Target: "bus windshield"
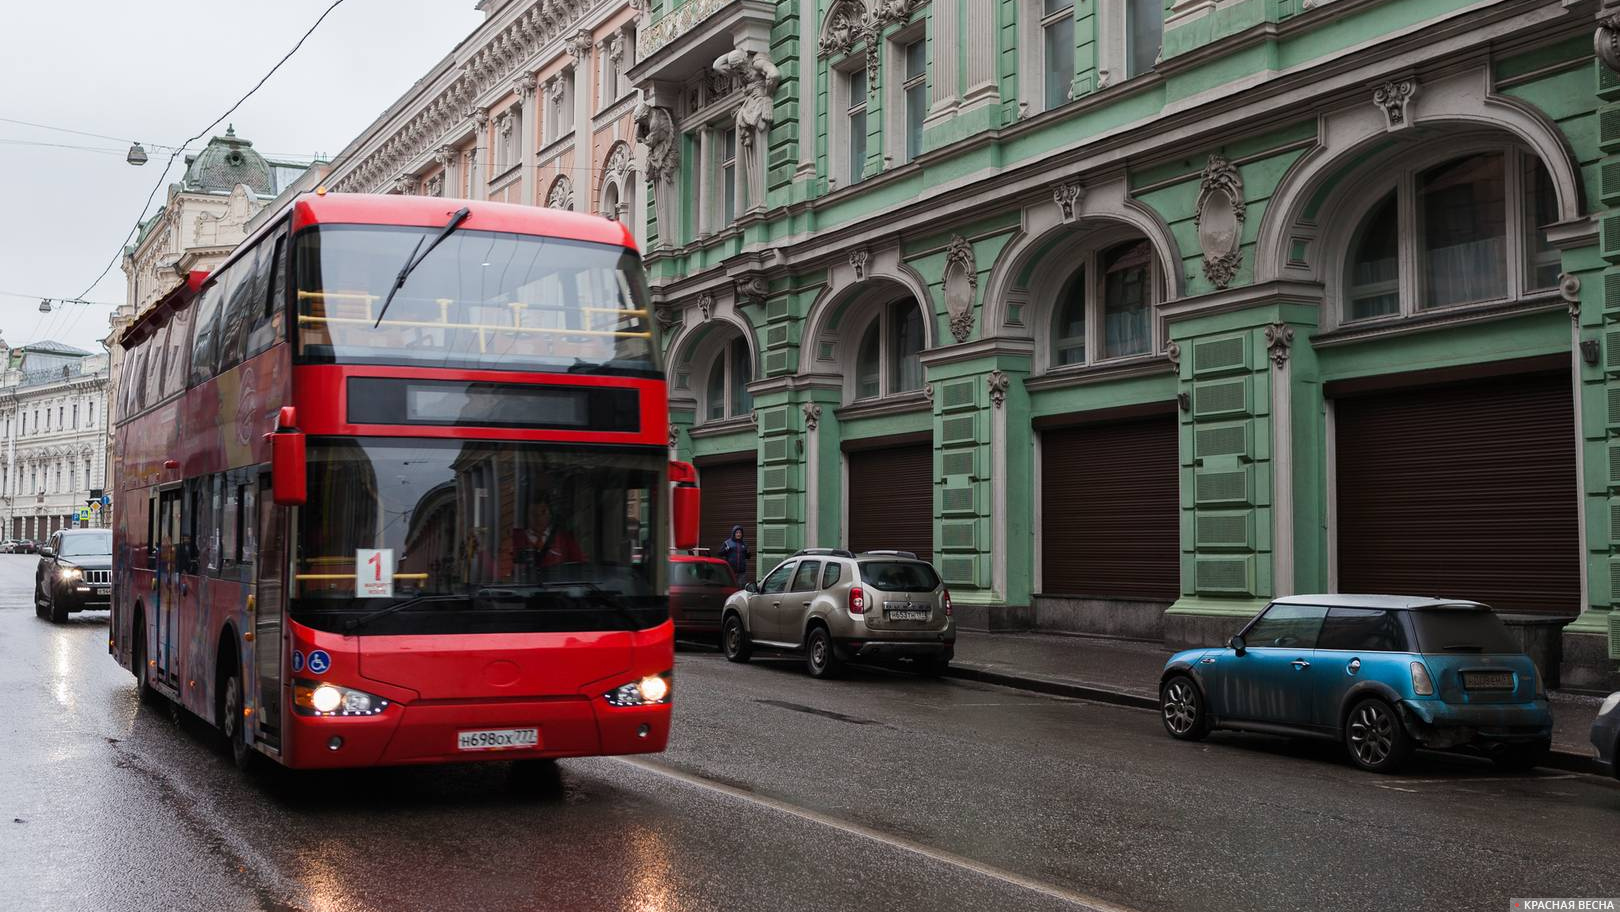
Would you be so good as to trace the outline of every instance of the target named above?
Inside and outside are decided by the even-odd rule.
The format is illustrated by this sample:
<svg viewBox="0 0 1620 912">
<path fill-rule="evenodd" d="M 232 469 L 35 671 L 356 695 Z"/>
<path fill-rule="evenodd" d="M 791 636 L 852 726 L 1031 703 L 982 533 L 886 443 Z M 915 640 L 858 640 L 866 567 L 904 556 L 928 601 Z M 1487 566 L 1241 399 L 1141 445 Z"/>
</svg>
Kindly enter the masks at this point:
<svg viewBox="0 0 1620 912">
<path fill-rule="evenodd" d="M 441 229 L 419 227 L 327 225 L 301 231 L 296 246 L 298 353 L 303 362 L 402 365 L 479 369 L 521 369 L 662 376 L 648 308 L 648 295 L 638 257 L 623 247 L 539 236 L 460 229 L 452 233 L 411 272 L 378 323 L 380 308 L 405 263 Z"/>
<path fill-rule="evenodd" d="M 439 634 L 646 629 L 667 620 L 664 517 L 663 452 L 523 443 L 414 439 L 322 438 L 309 444 L 309 502 L 300 510 L 291 616 L 314 629 L 362 634 Z M 375 580 L 379 565 L 392 570 L 392 594 L 357 590 L 357 572 Z M 399 610 L 355 626 L 350 622 L 403 602 Z"/>
</svg>

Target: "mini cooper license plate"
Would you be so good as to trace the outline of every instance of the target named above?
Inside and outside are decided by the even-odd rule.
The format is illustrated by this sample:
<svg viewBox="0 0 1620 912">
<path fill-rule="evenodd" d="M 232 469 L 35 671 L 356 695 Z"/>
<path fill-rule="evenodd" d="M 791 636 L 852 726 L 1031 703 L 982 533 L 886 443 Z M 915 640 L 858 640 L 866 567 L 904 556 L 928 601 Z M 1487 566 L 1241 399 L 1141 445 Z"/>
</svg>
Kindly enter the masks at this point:
<svg viewBox="0 0 1620 912">
<path fill-rule="evenodd" d="M 1465 687 L 1470 690 L 1513 690 L 1513 675 L 1508 672 L 1465 672 L 1464 677 Z"/>
<path fill-rule="evenodd" d="M 465 751 L 524 749 L 539 747 L 539 733 L 537 728 L 518 729 L 465 731 L 458 733 L 458 749 Z"/>
</svg>

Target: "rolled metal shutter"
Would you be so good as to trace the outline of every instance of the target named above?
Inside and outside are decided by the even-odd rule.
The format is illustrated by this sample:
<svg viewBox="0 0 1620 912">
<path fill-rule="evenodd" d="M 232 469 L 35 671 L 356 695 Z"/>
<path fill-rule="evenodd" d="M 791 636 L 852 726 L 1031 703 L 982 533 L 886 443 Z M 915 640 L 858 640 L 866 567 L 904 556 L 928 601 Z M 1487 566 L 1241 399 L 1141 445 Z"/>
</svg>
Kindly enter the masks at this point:
<svg viewBox="0 0 1620 912">
<path fill-rule="evenodd" d="M 1335 400 L 1339 589 L 1346 592 L 1405 594 L 1474 599 L 1505 611 L 1573 615 L 1579 613 L 1581 563 L 1573 406 L 1568 373 L 1517 376 L 1442 386 L 1412 388 Z"/>
<path fill-rule="evenodd" d="M 1041 438 L 1042 595 L 1172 601 L 1178 596 L 1180 563 L 1178 433 L 1175 417 L 1156 417 L 1151 419 L 1043 430 Z"/>
<path fill-rule="evenodd" d="M 886 549 L 911 551 L 924 560 L 932 560 L 933 532 L 933 449 L 931 443 L 847 452 L 849 487 L 847 530 L 850 548 L 855 551 Z"/>
<path fill-rule="evenodd" d="M 754 453 L 747 453 L 740 462 L 736 456 L 724 461 L 699 461 L 698 466 L 700 493 L 700 546 L 715 552 L 726 539 L 733 524 L 743 525 L 745 539 L 754 555 L 758 553 L 757 528 L 757 472 Z"/>
</svg>

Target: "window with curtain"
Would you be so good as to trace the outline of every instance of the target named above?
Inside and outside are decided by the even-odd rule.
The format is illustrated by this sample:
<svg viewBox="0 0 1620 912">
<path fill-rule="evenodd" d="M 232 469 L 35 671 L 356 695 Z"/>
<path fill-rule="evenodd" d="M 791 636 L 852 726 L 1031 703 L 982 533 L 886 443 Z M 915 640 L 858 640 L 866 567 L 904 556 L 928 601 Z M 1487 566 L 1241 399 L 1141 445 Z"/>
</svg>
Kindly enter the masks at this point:
<svg viewBox="0 0 1620 912">
<path fill-rule="evenodd" d="M 1349 240 L 1343 276 L 1343 308 L 1340 320 L 1347 322 L 1414 315 L 1427 310 L 1507 300 L 1556 287 L 1562 267 L 1559 254 L 1547 239 L 1546 228 L 1558 220 L 1556 193 L 1547 169 L 1527 150 L 1511 147 L 1481 151 L 1399 173 L 1390 189 L 1363 216 Z"/>
<path fill-rule="evenodd" d="M 747 386 L 752 378 L 751 364 L 746 340 L 739 336 L 730 340 L 716 353 L 706 381 L 704 410 L 705 420 L 718 420 L 745 415 L 752 411 L 753 401 Z"/>
<path fill-rule="evenodd" d="M 867 74 L 865 68 L 858 68 L 848 73 L 846 80 L 848 95 L 847 124 L 848 184 L 858 183 L 861 179 L 867 154 Z"/>
<path fill-rule="evenodd" d="M 864 334 L 858 350 L 856 368 L 856 399 L 874 398 L 881 395 L 881 320 L 874 320 Z"/>
<path fill-rule="evenodd" d="M 890 393 L 921 389 L 923 385 L 923 370 L 920 358 L 925 342 L 923 317 L 919 307 L 912 300 L 901 300 L 890 305 L 889 325 L 891 337 L 890 354 Z"/>
<path fill-rule="evenodd" d="M 926 43 L 922 38 L 904 46 L 905 81 L 903 87 L 905 130 L 904 161 L 909 161 L 917 157 L 922 151 L 923 125 L 927 109 L 926 62 Z"/>
<path fill-rule="evenodd" d="M 1050 110 L 1061 106 L 1069 101 L 1075 67 L 1074 0 L 1043 0 L 1041 20 L 1044 82 L 1043 109 Z"/>
<path fill-rule="evenodd" d="M 1057 303 L 1057 317 L 1054 333 L 1053 365 L 1083 364 L 1086 359 L 1086 342 L 1087 272 L 1083 266 L 1065 285 Z"/>
<path fill-rule="evenodd" d="M 1103 272 L 1104 357 L 1109 358 L 1148 353 L 1151 349 L 1151 334 L 1149 288 L 1152 257 L 1150 245 L 1145 241 L 1132 241 L 1112 248 L 1103 254 L 1101 267 Z"/>
<path fill-rule="evenodd" d="M 1155 351 L 1154 306 L 1159 302 L 1158 277 L 1152 245 L 1145 239 L 1137 238 L 1091 249 L 1076 256 L 1065 256 L 1058 259 L 1078 259 L 1078 267 L 1059 287 L 1051 304 L 1052 319 L 1050 361 L 1053 368 L 1149 354 Z"/>
<path fill-rule="evenodd" d="M 719 177 L 721 201 L 721 217 L 725 223 L 717 228 L 727 227 L 736 220 L 737 210 L 737 134 L 735 129 L 726 129 L 719 132 Z"/>
<path fill-rule="evenodd" d="M 1127 0 L 1126 72 L 1129 79 L 1150 72 L 1156 64 L 1162 45 L 1164 13 L 1162 0 Z"/>
</svg>

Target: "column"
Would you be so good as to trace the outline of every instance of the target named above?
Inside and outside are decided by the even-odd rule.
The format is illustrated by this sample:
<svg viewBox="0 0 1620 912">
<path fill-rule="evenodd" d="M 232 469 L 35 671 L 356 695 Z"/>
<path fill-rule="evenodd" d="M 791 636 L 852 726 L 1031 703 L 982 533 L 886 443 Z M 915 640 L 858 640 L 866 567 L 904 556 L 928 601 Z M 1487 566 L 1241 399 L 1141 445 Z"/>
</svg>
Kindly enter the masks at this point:
<svg viewBox="0 0 1620 912">
<path fill-rule="evenodd" d="M 932 32 L 929 45 L 931 70 L 929 74 L 930 105 L 924 129 L 934 126 L 939 120 L 951 116 L 960 103 L 958 61 L 961 54 L 959 20 L 961 13 L 960 4 L 965 0 L 934 0 L 929 22 Z"/>
<path fill-rule="evenodd" d="M 520 132 L 520 160 L 522 168 L 520 179 L 520 197 L 524 205 L 534 205 L 538 203 L 535 194 L 536 171 L 535 167 L 536 137 L 541 106 L 535 103 L 536 73 L 524 72 L 513 82 L 513 89 L 518 99 L 513 109 L 517 113 Z"/>
<path fill-rule="evenodd" d="M 967 61 L 966 67 L 967 85 L 962 106 L 970 108 L 995 102 L 999 97 L 997 74 L 998 46 L 998 32 L 995 21 L 995 0 L 960 0 L 967 4 L 967 39 L 966 43 Z"/>
<path fill-rule="evenodd" d="M 473 108 L 472 117 L 474 128 L 474 144 L 468 165 L 470 194 L 473 200 L 488 200 L 487 152 L 489 113 L 486 107 Z"/>
</svg>

